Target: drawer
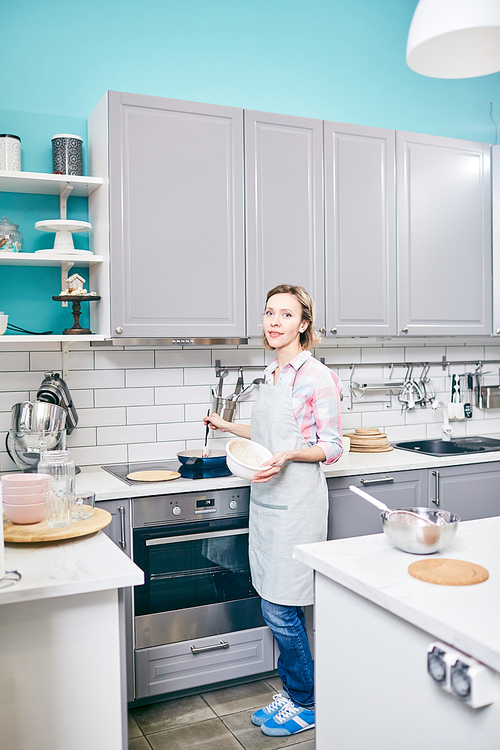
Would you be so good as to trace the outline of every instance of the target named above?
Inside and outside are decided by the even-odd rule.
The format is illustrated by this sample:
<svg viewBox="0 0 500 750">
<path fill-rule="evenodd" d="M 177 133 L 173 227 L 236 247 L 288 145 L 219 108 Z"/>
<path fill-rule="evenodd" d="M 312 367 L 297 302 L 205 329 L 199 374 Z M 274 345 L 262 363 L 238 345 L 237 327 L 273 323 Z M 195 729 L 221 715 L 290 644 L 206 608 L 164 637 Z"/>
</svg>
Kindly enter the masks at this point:
<svg viewBox="0 0 500 750">
<path fill-rule="evenodd" d="M 261 673 L 274 671 L 273 648 L 273 637 L 267 626 L 209 637 L 139 650 L 135 651 L 136 667 L 136 698 L 142 698 L 215 683 Z M 202 650 L 207 647 L 218 646 L 220 642 L 227 643 L 228 647 L 212 650 Z M 194 654 L 192 648 L 202 649 Z"/>
</svg>

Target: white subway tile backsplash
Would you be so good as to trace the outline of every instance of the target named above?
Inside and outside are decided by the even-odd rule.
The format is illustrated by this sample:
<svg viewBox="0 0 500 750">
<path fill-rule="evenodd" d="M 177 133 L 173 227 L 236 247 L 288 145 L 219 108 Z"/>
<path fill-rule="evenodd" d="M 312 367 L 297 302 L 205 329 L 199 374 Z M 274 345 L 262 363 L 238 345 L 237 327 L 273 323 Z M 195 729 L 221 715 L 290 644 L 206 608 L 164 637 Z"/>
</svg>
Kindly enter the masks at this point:
<svg viewBox="0 0 500 750">
<path fill-rule="evenodd" d="M 127 456 L 127 445 L 112 445 L 108 446 L 98 445 L 97 446 L 81 447 L 71 448 L 71 455 L 73 460 L 77 466 L 100 466 L 106 464 L 126 463 L 128 459 Z"/>
<path fill-rule="evenodd" d="M 154 388 L 105 388 L 95 390 L 95 407 L 124 406 L 146 406 L 154 404 Z"/>
<path fill-rule="evenodd" d="M 33 371 L 52 371 L 61 372 L 62 366 L 62 352 L 30 352 L 30 369 Z"/>
<path fill-rule="evenodd" d="M 106 426 L 125 425 L 127 422 L 127 413 L 125 407 L 112 407 L 108 408 L 102 407 L 103 408 L 81 409 L 77 410 L 79 418 L 78 427 L 95 426 Z"/>
<path fill-rule="evenodd" d="M 76 370 L 70 372 L 68 378 L 67 383 L 70 390 L 77 388 L 92 388 L 96 389 L 107 388 L 120 388 L 125 386 L 123 370 Z"/>
<path fill-rule="evenodd" d="M 147 351 L 139 350 L 126 351 L 122 350 L 117 351 L 101 350 L 95 352 L 95 366 L 96 370 L 105 369 L 113 370 L 117 369 L 146 368 L 154 368 L 154 350 Z"/>
<path fill-rule="evenodd" d="M 210 404 L 212 399 L 210 386 L 192 386 L 155 388 L 155 404 L 203 403 Z"/>
<path fill-rule="evenodd" d="M 176 369 L 139 369 L 126 371 L 125 375 L 126 379 L 126 387 L 147 387 L 170 386 L 182 385 L 183 381 L 183 371 L 180 367 Z"/>
<path fill-rule="evenodd" d="M 215 385 L 218 380 L 215 374 L 215 368 L 187 368 L 184 373 L 184 385 Z M 237 374 L 229 373 L 233 375 L 232 379 L 235 383 Z M 227 384 L 231 381 L 228 380 L 229 374 L 224 380 L 224 383 Z"/>
<path fill-rule="evenodd" d="M 86 427 L 80 426 L 80 421 L 77 428 L 67 438 L 67 446 L 70 450 L 74 447 L 89 446 L 94 446 L 97 444 L 96 437 L 96 427 Z"/>
<path fill-rule="evenodd" d="M 216 360 L 220 360 L 222 366 L 241 366 L 250 365 L 254 366 L 262 365 L 263 369 L 267 363 L 273 360 L 276 356 L 274 352 L 268 352 L 264 350 L 261 343 L 260 348 L 236 349 L 212 349 L 212 365 L 215 367 Z M 266 360 L 266 353 L 268 357 Z"/>
<path fill-rule="evenodd" d="M 184 413 L 185 407 L 180 404 L 175 405 L 134 406 L 127 407 L 126 414 L 126 421 L 128 425 L 141 424 L 179 422 L 184 421 Z"/>
<path fill-rule="evenodd" d="M 186 450 L 186 446 L 184 441 L 174 441 L 170 442 L 157 442 L 137 444 L 130 444 L 128 447 L 128 460 L 132 462 L 149 461 L 155 461 L 175 459 L 178 452 Z"/>
<path fill-rule="evenodd" d="M 97 445 L 114 445 L 145 442 L 155 442 L 156 438 L 156 426 L 152 424 L 150 425 L 137 425 L 119 426 L 97 427 Z"/>
<path fill-rule="evenodd" d="M 158 368 L 175 368 L 206 367 L 210 367 L 212 363 L 211 355 L 212 353 L 210 349 L 205 349 L 201 350 L 197 349 L 172 350 L 169 349 L 165 350 L 156 350 L 155 355 L 155 366 Z"/>
<path fill-rule="evenodd" d="M 32 372 L 19 370 L 10 372 L 4 371 L 0 375 L 0 388 L 3 392 L 8 391 L 31 390 L 38 390 L 41 382 L 40 372 Z"/>
<path fill-rule="evenodd" d="M 0 411 L 10 411 L 13 405 L 20 402 L 25 401 L 30 399 L 30 395 L 28 390 L 24 391 L 8 391 L 6 392 L 0 391 Z M 0 388 L 2 388 L 2 384 L 0 379 Z"/>
<path fill-rule="evenodd" d="M 29 352 L 0 352 L 0 372 L 16 371 L 29 369 Z"/>
<path fill-rule="evenodd" d="M 392 443 L 401 441 L 422 439 L 426 438 L 426 425 L 421 424 L 417 425 L 397 426 L 389 426 L 387 430 L 388 439 Z"/>
<path fill-rule="evenodd" d="M 84 389 L 76 390 L 71 387 L 71 383 L 68 378 L 68 384 L 74 404 L 77 410 L 81 409 L 90 408 L 94 406 L 94 391 L 89 389 Z M 36 392 L 29 398 L 36 398 Z"/>
<path fill-rule="evenodd" d="M 0 412 L 0 432 L 3 433 L 11 429 L 11 415 L 12 417 L 11 411 L 7 411 L 3 412 Z M 4 436 L 2 434 L 2 443 Z"/>
<path fill-rule="evenodd" d="M 157 436 L 158 440 L 163 442 L 167 441 L 195 439 L 199 438 L 204 439 L 205 428 L 201 420 L 198 422 L 191 422 L 164 424 L 159 424 L 157 427 Z"/>
</svg>

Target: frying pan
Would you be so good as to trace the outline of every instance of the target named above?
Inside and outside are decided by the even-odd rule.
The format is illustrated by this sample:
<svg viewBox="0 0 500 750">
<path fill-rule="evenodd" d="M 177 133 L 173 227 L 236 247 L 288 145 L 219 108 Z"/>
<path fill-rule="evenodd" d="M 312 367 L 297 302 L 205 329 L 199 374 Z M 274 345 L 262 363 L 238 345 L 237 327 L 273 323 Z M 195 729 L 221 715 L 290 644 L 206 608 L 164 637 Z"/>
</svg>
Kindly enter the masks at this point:
<svg viewBox="0 0 500 750">
<path fill-rule="evenodd" d="M 218 449 L 211 449 L 209 457 L 202 457 L 203 448 L 199 449 L 194 449 L 178 452 L 177 456 L 181 464 L 188 466 L 192 466 L 210 468 L 222 467 L 226 466 L 226 452 Z"/>
</svg>

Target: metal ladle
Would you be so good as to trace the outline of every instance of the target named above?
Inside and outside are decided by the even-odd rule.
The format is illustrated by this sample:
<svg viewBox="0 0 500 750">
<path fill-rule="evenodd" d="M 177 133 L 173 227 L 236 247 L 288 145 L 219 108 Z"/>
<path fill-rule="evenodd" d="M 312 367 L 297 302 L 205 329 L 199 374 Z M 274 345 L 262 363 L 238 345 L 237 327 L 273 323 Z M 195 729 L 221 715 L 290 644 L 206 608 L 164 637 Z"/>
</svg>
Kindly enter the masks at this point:
<svg viewBox="0 0 500 750">
<path fill-rule="evenodd" d="M 348 487 L 350 491 L 358 495 L 382 511 L 388 511 L 388 520 L 399 523 L 410 525 L 432 525 L 430 526 L 441 525 L 435 523 L 431 520 L 421 516 L 411 511 L 399 509 L 391 509 L 385 504 L 363 490 L 362 490 L 352 485 Z"/>
<path fill-rule="evenodd" d="M 242 395 L 255 385 L 263 384 L 266 380 L 263 378 L 256 378 L 251 383 L 238 393 L 237 392 L 237 388 L 232 395 L 228 397 L 228 401 L 238 401 Z"/>
</svg>

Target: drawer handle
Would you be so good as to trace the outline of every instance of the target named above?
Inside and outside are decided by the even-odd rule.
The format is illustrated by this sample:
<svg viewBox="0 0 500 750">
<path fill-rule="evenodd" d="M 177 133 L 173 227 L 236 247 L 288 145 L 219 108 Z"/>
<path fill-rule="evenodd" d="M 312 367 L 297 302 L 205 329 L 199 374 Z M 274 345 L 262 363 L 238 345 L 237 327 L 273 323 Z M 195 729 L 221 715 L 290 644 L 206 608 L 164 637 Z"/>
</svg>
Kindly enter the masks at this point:
<svg viewBox="0 0 500 750">
<path fill-rule="evenodd" d="M 372 479 L 361 479 L 360 481 L 363 486 L 370 486 L 384 484 L 389 483 L 393 483 L 395 478 L 387 476 L 382 478 Z"/>
<path fill-rule="evenodd" d="M 193 655 L 200 653 L 217 650 L 222 649 L 229 649 L 229 643 L 224 641 L 219 641 L 221 643 L 202 647 L 191 646 L 191 650 Z"/>
</svg>

